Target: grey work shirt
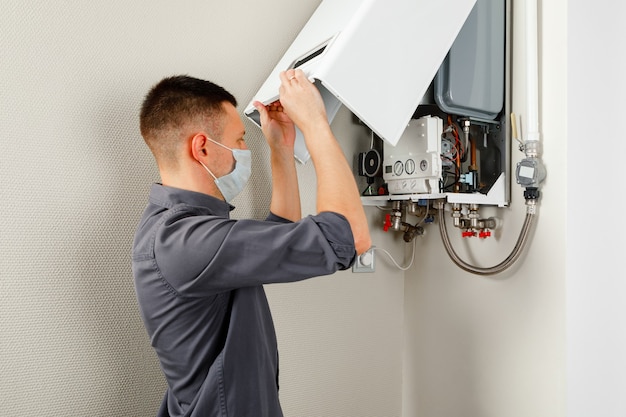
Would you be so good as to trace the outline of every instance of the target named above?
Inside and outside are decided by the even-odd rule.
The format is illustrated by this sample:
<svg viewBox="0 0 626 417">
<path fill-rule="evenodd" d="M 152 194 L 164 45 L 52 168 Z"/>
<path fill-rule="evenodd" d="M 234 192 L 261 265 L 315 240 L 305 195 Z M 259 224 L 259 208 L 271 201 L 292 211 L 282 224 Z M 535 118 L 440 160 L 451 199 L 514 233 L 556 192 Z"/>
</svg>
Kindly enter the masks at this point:
<svg viewBox="0 0 626 417">
<path fill-rule="evenodd" d="M 265 221 L 229 219 L 231 205 L 209 195 L 153 184 L 148 204 L 138 225 L 133 245 L 132 264 L 140 312 L 152 344 L 157 354 L 168 385 L 158 416 L 282 417 L 278 396 L 278 355 L 275 331 L 263 284 L 291 282 L 328 274 L 350 267 L 355 257 L 354 241 L 349 224 L 343 216 L 328 211 L 293 222 L 271 214 Z"/>
</svg>

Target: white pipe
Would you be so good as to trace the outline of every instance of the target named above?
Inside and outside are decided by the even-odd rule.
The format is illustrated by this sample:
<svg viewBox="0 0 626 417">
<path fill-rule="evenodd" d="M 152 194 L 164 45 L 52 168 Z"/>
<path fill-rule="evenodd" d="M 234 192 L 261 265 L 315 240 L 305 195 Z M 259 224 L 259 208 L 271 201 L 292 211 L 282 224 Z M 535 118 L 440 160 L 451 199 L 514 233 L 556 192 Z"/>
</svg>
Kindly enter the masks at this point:
<svg viewBox="0 0 626 417">
<path fill-rule="evenodd" d="M 538 44 L 537 39 L 538 35 L 537 28 L 537 0 L 526 0 L 526 90 L 527 88 L 526 99 L 527 111 L 526 142 L 535 142 L 540 140 L 538 113 L 539 106 L 538 63 Z"/>
</svg>

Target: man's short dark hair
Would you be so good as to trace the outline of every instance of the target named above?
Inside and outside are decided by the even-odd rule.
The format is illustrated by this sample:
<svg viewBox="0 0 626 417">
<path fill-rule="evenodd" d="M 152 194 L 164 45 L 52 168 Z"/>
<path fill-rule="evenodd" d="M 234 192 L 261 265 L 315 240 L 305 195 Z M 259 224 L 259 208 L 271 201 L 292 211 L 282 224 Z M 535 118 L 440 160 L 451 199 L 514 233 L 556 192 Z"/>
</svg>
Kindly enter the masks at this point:
<svg viewBox="0 0 626 417">
<path fill-rule="evenodd" d="M 178 75 L 165 78 L 152 87 L 144 99 L 140 113 L 140 130 L 144 139 L 156 158 L 158 162 L 173 161 L 181 138 L 175 137 L 176 133 L 182 133 L 185 127 L 199 121 L 203 121 L 210 132 L 218 141 L 221 136 L 221 125 L 224 113 L 223 103 L 229 103 L 236 107 L 237 102 L 234 96 L 222 87 L 214 83 L 185 75 Z"/>
</svg>

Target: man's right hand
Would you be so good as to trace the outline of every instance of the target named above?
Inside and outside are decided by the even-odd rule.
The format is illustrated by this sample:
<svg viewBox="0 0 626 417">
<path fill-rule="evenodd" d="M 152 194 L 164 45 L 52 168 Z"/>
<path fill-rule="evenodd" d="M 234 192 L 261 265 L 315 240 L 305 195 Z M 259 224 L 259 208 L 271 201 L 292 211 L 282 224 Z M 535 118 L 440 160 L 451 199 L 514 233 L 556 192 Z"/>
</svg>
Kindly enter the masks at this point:
<svg viewBox="0 0 626 417">
<path fill-rule="evenodd" d="M 280 98 L 284 111 L 304 134 L 312 128 L 319 128 L 319 125 L 328 124 L 327 116 L 323 100 L 317 88 L 306 76 L 301 69 L 291 69 L 280 73 L 281 85 L 279 89 Z"/>
</svg>

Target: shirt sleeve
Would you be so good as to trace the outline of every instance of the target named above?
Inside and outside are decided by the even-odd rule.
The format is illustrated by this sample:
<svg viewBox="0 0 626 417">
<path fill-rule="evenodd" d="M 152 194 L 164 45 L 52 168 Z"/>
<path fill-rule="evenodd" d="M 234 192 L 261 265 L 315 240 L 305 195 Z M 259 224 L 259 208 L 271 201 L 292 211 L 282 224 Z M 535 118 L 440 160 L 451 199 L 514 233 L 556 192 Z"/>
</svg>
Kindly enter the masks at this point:
<svg viewBox="0 0 626 417">
<path fill-rule="evenodd" d="M 271 221 L 285 223 L 293 223 L 293 221 L 286 219 L 271 212 L 270 212 L 266 220 L 267 221 Z"/>
<path fill-rule="evenodd" d="M 274 283 L 292 282 L 323 275 L 327 275 L 350 267 L 356 256 L 353 237 L 349 223 L 342 215 L 332 212 L 325 212 L 293 222 L 271 214 L 266 221 L 250 220 L 236 220 L 210 215 L 200 215 L 187 209 L 172 209 L 155 234 L 154 251 L 155 261 L 161 275 L 175 291 L 184 296 L 199 297 L 239 288 Z"/>
</svg>

